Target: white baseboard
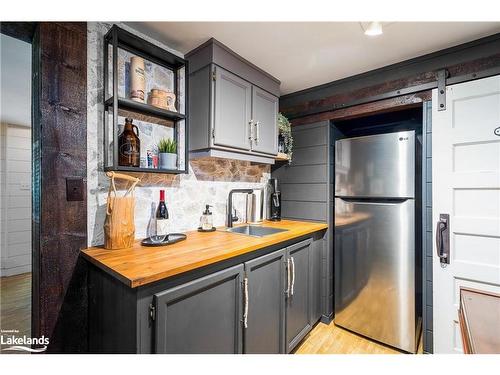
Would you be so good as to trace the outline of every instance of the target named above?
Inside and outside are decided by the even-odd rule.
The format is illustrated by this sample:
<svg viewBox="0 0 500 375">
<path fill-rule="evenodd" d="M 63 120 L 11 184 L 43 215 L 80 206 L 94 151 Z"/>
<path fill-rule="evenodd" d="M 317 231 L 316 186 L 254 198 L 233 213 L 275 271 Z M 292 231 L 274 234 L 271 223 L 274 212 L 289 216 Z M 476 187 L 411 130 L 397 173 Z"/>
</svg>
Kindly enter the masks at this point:
<svg viewBox="0 0 500 375">
<path fill-rule="evenodd" d="M 0 277 L 6 277 L 20 274 L 30 272 L 32 271 L 31 263 L 27 265 L 19 266 L 20 267 L 4 268 L 0 269 Z"/>
</svg>

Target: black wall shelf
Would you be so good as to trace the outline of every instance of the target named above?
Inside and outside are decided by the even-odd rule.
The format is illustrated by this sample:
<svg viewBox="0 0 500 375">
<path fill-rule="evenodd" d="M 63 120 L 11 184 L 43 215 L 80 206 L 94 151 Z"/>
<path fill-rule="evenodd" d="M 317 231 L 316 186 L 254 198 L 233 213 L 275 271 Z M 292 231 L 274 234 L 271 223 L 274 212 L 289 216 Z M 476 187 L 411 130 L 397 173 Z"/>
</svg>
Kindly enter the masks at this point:
<svg viewBox="0 0 500 375">
<path fill-rule="evenodd" d="M 172 174 L 176 174 L 183 173 L 182 171 L 169 169 L 151 168 L 131 167 L 121 166 L 117 166 L 115 167 L 105 167 L 104 170 L 105 171 L 132 172 L 141 173 L 155 173 Z"/>
<path fill-rule="evenodd" d="M 188 106 L 188 61 L 115 25 L 113 25 L 104 38 L 104 115 L 104 171 L 114 171 L 148 173 L 164 173 L 173 174 L 188 173 L 189 160 L 188 155 L 188 144 L 189 126 L 187 110 Z M 177 169 L 165 169 L 122 166 L 118 165 L 118 122 L 119 110 L 127 110 L 135 113 L 173 122 L 174 138 L 177 143 Z M 119 83 L 118 52 L 119 48 L 173 72 L 173 91 L 176 97 L 175 107 L 179 109 L 184 108 L 184 113 L 171 111 L 119 96 Z M 183 91 L 184 95 L 182 99 L 179 76 L 184 69 Z M 180 137 L 180 124 L 184 124 L 184 137 Z M 110 73 L 109 53 L 112 57 L 112 69 Z M 156 126 L 165 126 L 158 123 L 151 123 Z M 111 81 L 112 85 L 111 93 L 109 86 Z M 185 159 L 181 163 L 181 155 Z M 184 100 L 181 107 L 181 99 Z M 183 155 L 179 154 L 182 149 Z"/>
<path fill-rule="evenodd" d="M 157 107 L 144 103 L 134 101 L 130 99 L 124 98 L 118 98 L 118 110 L 123 109 L 132 111 L 138 113 L 152 116 L 173 121 L 183 120 L 187 116 L 178 112 L 171 111 Z M 114 102 L 114 97 L 110 97 L 105 103 L 106 107 L 112 107 Z"/>
</svg>

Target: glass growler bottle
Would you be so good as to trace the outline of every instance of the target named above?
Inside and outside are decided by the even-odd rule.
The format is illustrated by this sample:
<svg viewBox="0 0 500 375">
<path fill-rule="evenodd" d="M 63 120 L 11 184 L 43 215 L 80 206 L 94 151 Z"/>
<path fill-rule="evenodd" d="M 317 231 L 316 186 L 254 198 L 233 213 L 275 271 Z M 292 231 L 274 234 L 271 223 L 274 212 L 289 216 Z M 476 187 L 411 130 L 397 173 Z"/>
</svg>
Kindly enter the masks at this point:
<svg viewBox="0 0 500 375">
<path fill-rule="evenodd" d="M 139 131 L 136 125 L 132 124 L 133 119 L 129 118 L 125 118 L 125 125 L 123 131 L 120 135 L 118 141 L 118 163 L 120 166 L 139 167 L 140 165 L 140 146 Z"/>
</svg>

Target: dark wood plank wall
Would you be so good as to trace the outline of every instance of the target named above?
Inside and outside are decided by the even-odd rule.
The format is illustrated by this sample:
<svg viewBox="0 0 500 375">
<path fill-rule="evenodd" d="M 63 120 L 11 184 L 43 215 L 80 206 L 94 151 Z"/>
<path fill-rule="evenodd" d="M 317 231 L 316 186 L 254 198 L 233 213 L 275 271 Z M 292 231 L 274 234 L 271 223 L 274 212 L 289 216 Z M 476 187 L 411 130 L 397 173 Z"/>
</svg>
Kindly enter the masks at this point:
<svg viewBox="0 0 500 375">
<path fill-rule="evenodd" d="M 86 23 L 49 23 L 37 24 L 33 43 L 34 56 L 33 147 L 34 176 L 33 181 L 33 226 L 35 237 L 33 252 L 33 311 L 34 317 L 33 336 L 50 337 L 49 352 L 83 352 L 87 350 L 87 271 L 85 262 L 79 259 L 80 249 L 87 246 L 87 200 L 67 202 L 66 197 L 66 177 L 82 177 L 86 182 L 87 166 L 87 27 Z"/>
<path fill-rule="evenodd" d="M 431 99 L 431 90 L 418 93 L 391 98 L 367 103 L 340 109 L 297 118 L 292 120 L 292 125 L 297 126 L 297 125 L 312 124 L 320 121 L 331 120 L 345 120 L 363 116 L 373 115 L 381 113 L 386 113 L 404 110 L 422 105 L 423 102 Z"/>
<path fill-rule="evenodd" d="M 403 95 L 349 107 L 349 103 L 368 99 L 372 97 L 427 84 L 437 81 L 437 71 L 444 68 L 448 70 L 451 78 L 467 74 L 472 74 L 500 67 L 500 33 L 485 38 L 369 72 L 283 96 L 280 99 L 280 111 L 293 120 L 292 125 L 301 125 L 329 119 L 347 118 L 403 108 L 429 100 L 429 91 L 408 92 Z"/>
</svg>

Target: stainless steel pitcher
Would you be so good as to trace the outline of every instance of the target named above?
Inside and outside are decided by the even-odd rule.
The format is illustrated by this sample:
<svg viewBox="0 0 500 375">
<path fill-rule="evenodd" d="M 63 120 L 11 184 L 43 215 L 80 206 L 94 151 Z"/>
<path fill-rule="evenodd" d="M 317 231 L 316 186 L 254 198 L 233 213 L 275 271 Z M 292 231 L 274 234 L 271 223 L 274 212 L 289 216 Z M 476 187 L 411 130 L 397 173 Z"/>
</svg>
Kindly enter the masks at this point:
<svg viewBox="0 0 500 375">
<path fill-rule="evenodd" d="M 264 205 L 265 199 L 264 188 L 259 189 L 253 189 L 252 193 L 247 195 L 246 208 L 247 222 L 250 224 L 261 224 L 264 219 Z"/>
</svg>

